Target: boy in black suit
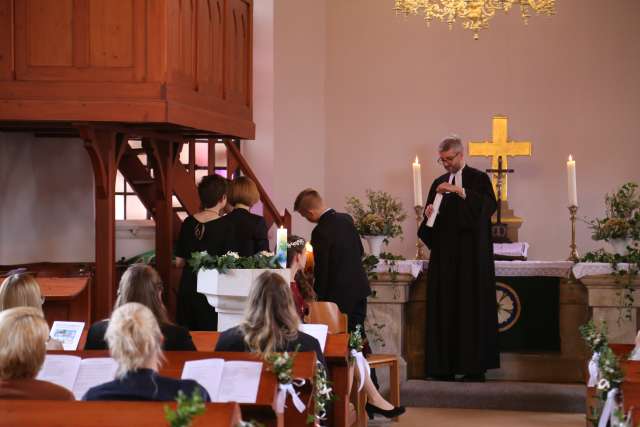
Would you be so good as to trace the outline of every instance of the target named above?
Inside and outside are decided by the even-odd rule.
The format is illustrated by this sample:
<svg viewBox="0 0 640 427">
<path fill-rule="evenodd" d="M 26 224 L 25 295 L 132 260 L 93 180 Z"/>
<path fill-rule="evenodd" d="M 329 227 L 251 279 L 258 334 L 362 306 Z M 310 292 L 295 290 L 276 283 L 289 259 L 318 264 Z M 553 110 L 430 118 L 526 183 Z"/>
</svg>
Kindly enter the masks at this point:
<svg viewBox="0 0 640 427">
<path fill-rule="evenodd" d="M 348 315 L 349 331 L 354 330 L 357 324 L 363 325 L 366 316 L 367 298 L 371 293 L 368 279 L 362 264 L 363 247 L 352 218 L 348 214 L 340 213 L 326 207 L 318 192 L 312 189 L 305 189 L 297 197 L 294 204 L 294 210 L 311 222 L 317 224 L 312 233 L 311 240 L 314 253 L 314 262 L 315 290 L 320 301 L 328 301 L 336 303 L 342 312 Z"/>
</svg>

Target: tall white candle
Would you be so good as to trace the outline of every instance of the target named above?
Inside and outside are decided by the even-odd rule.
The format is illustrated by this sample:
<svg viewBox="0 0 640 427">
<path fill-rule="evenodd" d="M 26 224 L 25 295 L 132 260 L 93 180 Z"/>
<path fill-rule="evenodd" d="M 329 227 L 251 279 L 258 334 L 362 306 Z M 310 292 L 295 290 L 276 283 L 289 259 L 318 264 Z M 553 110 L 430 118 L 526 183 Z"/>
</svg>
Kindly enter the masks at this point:
<svg viewBox="0 0 640 427">
<path fill-rule="evenodd" d="M 413 176 L 414 198 L 414 206 L 422 206 L 423 204 L 422 194 L 421 175 L 421 166 L 419 162 L 417 155 L 413 165 L 412 163 L 413 169 Z"/>
<path fill-rule="evenodd" d="M 278 262 L 282 268 L 286 268 L 287 256 L 287 230 L 282 226 L 277 229 L 276 244 L 276 258 Z"/>
<path fill-rule="evenodd" d="M 567 164 L 568 195 L 569 206 L 578 206 L 577 191 L 576 168 L 576 163 L 570 154 Z"/>
</svg>

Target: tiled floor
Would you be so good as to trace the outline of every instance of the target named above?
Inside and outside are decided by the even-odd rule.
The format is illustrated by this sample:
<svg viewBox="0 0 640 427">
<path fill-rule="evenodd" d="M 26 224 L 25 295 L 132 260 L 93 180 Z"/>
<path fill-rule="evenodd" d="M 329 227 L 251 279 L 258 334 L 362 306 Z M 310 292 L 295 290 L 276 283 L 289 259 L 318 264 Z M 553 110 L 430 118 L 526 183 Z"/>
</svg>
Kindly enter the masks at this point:
<svg viewBox="0 0 640 427">
<path fill-rule="evenodd" d="M 372 426 L 405 427 L 463 427 L 467 426 L 475 427 L 585 427 L 585 414 L 548 413 L 542 412 L 528 412 L 481 410 L 455 409 L 423 408 L 412 407 L 401 417 L 398 423 L 387 422 L 377 418 L 368 424 Z"/>
</svg>

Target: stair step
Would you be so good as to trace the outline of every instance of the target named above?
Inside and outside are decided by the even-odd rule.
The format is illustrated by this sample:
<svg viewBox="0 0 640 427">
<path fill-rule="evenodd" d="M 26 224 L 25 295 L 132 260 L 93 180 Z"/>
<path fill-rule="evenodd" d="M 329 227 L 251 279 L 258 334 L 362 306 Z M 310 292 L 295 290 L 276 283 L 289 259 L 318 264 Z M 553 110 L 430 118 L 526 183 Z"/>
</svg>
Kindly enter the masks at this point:
<svg viewBox="0 0 640 427">
<path fill-rule="evenodd" d="M 155 182 L 153 179 L 150 179 L 146 180 L 135 180 L 131 182 L 131 185 L 149 185 L 154 183 Z"/>
</svg>

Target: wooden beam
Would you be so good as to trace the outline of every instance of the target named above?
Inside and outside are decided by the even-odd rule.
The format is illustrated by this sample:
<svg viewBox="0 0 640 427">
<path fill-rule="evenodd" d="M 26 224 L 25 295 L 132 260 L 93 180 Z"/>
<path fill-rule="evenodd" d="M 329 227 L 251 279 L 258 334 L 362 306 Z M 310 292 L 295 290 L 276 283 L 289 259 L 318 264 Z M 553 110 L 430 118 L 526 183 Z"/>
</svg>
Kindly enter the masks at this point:
<svg viewBox="0 0 640 427">
<path fill-rule="evenodd" d="M 115 183 L 117 168 L 117 161 L 121 156 L 125 146 L 124 135 L 112 129 L 85 127 L 81 127 L 79 130 L 92 163 L 95 181 L 95 262 L 96 266 L 92 305 L 93 319 L 102 319 L 108 317 L 112 309 L 116 294 L 115 251 Z"/>
</svg>

